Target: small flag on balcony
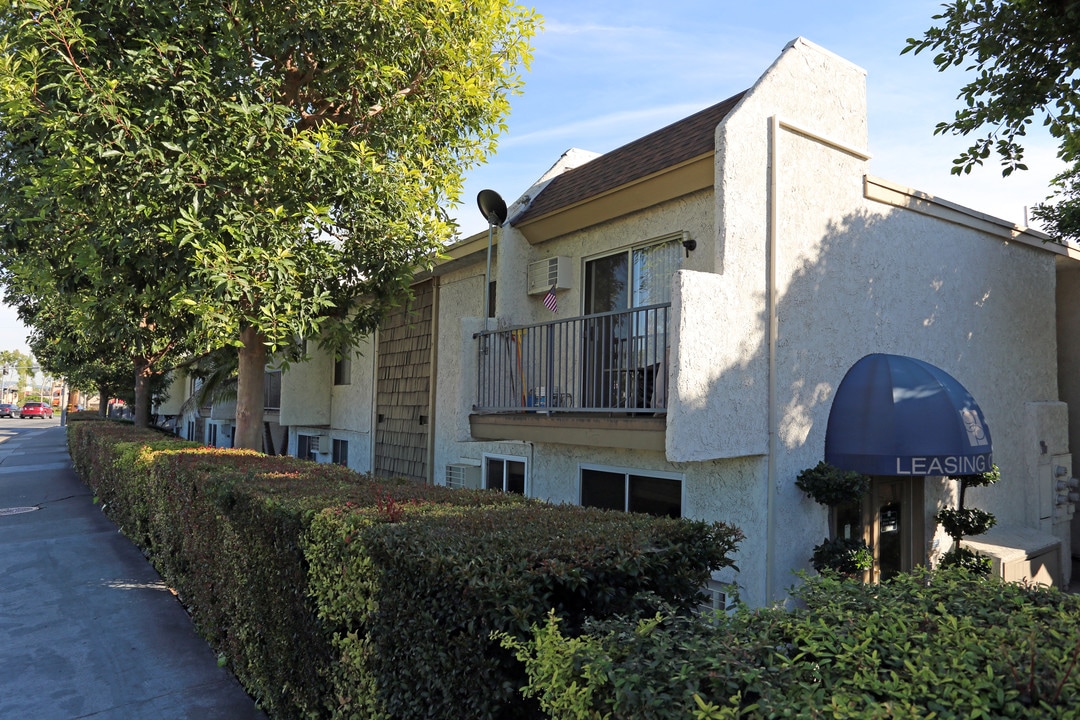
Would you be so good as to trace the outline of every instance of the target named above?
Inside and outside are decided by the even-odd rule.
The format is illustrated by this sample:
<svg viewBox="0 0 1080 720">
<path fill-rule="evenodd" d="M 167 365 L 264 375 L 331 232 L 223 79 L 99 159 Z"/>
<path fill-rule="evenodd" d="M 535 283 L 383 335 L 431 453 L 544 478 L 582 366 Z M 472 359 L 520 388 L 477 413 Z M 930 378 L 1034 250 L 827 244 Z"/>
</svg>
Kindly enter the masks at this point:
<svg viewBox="0 0 1080 720">
<path fill-rule="evenodd" d="M 555 285 L 553 285 L 544 297 L 543 302 L 546 308 L 548 308 L 552 313 L 557 313 L 558 307 L 557 298 L 555 292 Z"/>
</svg>

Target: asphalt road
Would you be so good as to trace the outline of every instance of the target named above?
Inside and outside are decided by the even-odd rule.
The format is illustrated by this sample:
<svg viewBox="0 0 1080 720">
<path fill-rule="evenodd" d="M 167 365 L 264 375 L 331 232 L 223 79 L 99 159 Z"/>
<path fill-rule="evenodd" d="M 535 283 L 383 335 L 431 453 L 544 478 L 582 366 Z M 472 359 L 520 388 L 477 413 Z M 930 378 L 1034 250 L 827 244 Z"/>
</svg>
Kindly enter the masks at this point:
<svg viewBox="0 0 1080 720">
<path fill-rule="evenodd" d="M 190 619 L 143 555 L 93 503 L 91 492 L 73 472 L 58 414 L 51 420 L 0 418 L 0 720 L 70 720 L 89 717 L 95 720 L 244 720 L 266 719 L 229 671 L 218 666 L 214 653 L 194 631 Z"/>
</svg>

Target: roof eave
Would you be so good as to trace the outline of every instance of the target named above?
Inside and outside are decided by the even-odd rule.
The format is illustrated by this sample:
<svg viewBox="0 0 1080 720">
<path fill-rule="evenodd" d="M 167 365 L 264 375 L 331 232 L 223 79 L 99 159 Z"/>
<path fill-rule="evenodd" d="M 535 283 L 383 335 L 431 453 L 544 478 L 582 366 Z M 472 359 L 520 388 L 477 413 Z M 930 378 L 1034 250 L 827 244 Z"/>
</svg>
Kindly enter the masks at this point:
<svg viewBox="0 0 1080 720">
<path fill-rule="evenodd" d="M 681 197 L 697 191 L 712 188 L 714 183 L 714 152 L 707 152 L 662 170 L 536 217 L 532 217 L 514 225 L 531 244 L 536 244 Z"/>
</svg>

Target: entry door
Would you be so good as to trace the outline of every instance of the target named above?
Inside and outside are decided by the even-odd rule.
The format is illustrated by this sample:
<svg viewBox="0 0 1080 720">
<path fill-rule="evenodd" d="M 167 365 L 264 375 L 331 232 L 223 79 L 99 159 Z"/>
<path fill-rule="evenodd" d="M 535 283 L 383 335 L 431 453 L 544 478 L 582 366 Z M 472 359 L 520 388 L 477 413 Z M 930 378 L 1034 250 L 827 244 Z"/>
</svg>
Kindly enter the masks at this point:
<svg viewBox="0 0 1080 720">
<path fill-rule="evenodd" d="M 874 565 L 871 572 L 871 581 L 876 582 L 890 579 L 900 573 L 912 570 L 916 565 L 925 564 L 925 547 L 923 489 L 925 480 L 921 477 L 890 477 L 880 476 L 872 479 L 867 516 L 868 541 L 874 557 Z"/>
<path fill-rule="evenodd" d="M 918 565 L 926 565 L 924 522 L 924 477 L 902 477 L 879 476 L 872 478 L 870 491 L 861 502 L 840 506 L 831 513 L 832 537 L 849 539 L 861 537 L 871 550 L 874 561 L 872 568 L 864 577 L 864 581 L 877 582 L 889 579 L 902 572 L 908 572 Z"/>
</svg>

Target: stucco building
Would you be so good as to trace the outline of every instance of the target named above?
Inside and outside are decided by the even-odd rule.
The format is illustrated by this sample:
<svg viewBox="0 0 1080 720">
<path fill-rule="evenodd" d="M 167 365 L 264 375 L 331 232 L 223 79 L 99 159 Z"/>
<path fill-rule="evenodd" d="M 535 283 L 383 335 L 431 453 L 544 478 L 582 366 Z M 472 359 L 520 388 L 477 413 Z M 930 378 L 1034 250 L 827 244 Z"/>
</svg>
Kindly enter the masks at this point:
<svg viewBox="0 0 1080 720">
<path fill-rule="evenodd" d="M 730 522 L 747 534 L 736 561 L 741 570 L 717 577 L 754 605 L 782 597 L 829 530 L 828 513 L 794 486 L 798 473 L 825 458 L 827 445 L 849 441 L 828 427 L 838 390 L 851 369 L 872 354 L 914 360 L 955 379 L 973 405 L 955 409 L 986 431 L 985 446 L 896 451 L 907 471 L 876 475 L 861 530 L 878 554 L 874 577 L 937 559 L 950 542 L 937 528 L 932 515 L 955 500 L 955 484 L 939 476 L 945 458 L 972 457 L 999 465 L 1003 480 L 966 500 L 997 515 L 999 529 L 986 540 L 1016 549 L 1025 572 L 1069 581 L 1073 503 L 1068 404 L 1077 393 L 1078 254 L 1036 233 L 870 175 L 864 70 L 804 40 L 796 39 L 750 89 L 603 156 L 570 151 L 497 218 L 497 227 L 453 245 L 435 271 L 417 279 L 415 300 L 344 361 L 317 353 L 282 376 L 279 419 L 291 453 L 430 482 L 497 487 L 545 499 Z M 873 409 L 846 427 L 874 424 L 882 413 Z"/>
</svg>

